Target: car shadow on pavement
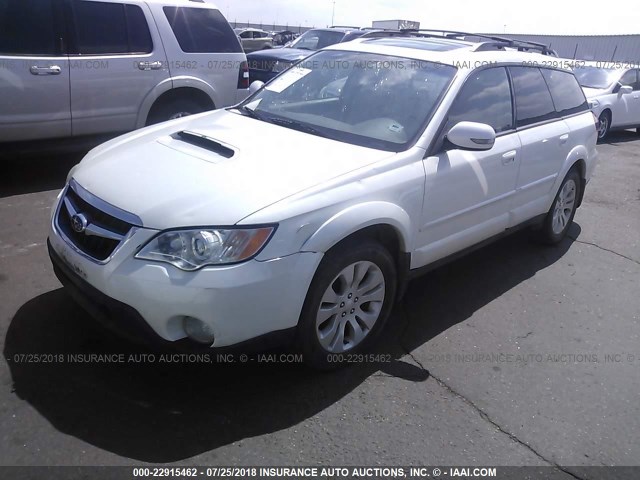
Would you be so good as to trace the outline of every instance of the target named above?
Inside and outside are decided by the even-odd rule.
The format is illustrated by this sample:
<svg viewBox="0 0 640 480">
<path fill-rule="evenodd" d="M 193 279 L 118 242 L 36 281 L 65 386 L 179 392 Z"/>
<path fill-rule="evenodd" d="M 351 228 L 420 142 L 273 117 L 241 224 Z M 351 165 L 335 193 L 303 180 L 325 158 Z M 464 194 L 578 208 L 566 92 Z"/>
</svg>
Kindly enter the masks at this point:
<svg viewBox="0 0 640 480">
<path fill-rule="evenodd" d="M 617 131 L 612 131 L 599 143 L 603 144 L 616 145 L 624 143 L 633 142 L 640 140 L 640 134 L 633 130 L 615 130 Z"/>
<path fill-rule="evenodd" d="M 0 161 L 3 173 L 0 177 L 0 198 L 16 195 L 26 194 L 63 188 L 69 170 L 76 164 L 94 147 L 114 137 L 113 134 L 58 140 L 49 140 L 3 144 L 0 153 Z"/>
<path fill-rule="evenodd" d="M 226 366 L 201 363 L 159 363 L 159 354 L 128 343 L 102 329 L 60 289 L 43 294 L 24 304 L 14 316 L 5 339 L 4 355 L 10 368 L 14 393 L 31 405 L 58 430 L 107 451 L 139 461 L 158 463 L 180 461 L 237 441 L 291 427 L 319 413 L 356 389 L 369 377 L 378 372 L 416 382 L 428 379 L 429 373 L 406 355 L 448 329 L 470 318 L 473 313 L 520 283 L 562 258 L 574 241 L 568 238 L 556 247 L 548 247 L 527 241 L 527 232 L 522 232 L 478 251 L 412 282 L 404 299 L 394 308 L 379 351 L 391 354 L 391 363 L 355 364 L 341 371 L 323 373 L 312 371 L 298 364 L 253 364 Z M 111 354 L 138 355 L 139 363 L 80 362 L 90 354 Z M 45 363 L 29 354 L 53 354 L 52 362 Z M 581 228 L 574 223 L 570 236 L 577 239 Z M 156 361 L 144 361 L 143 354 L 156 354 Z M 69 362 L 70 355 L 81 355 Z"/>
</svg>

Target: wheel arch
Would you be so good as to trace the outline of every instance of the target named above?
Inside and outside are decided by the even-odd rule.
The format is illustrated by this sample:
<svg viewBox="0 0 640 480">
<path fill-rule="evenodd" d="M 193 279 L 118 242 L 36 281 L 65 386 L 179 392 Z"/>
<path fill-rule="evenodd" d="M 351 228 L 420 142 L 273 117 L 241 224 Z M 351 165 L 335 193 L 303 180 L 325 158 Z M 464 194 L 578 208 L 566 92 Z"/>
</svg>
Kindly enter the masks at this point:
<svg viewBox="0 0 640 480">
<path fill-rule="evenodd" d="M 394 260 L 396 268 L 398 285 L 396 298 L 401 298 L 408 282 L 411 257 L 412 242 L 410 217 L 407 212 L 397 205 L 386 202 L 369 202 L 346 209 L 335 215 L 326 222 L 303 244 L 301 251 L 307 251 L 327 253 L 329 250 L 347 247 L 354 242 L 366 239 L 375 240 L 388 250 Z"/>
<path fill-rule="evenodd" d="M 319 227 L 302 245 L 301 251 L 320 252 L 324 253 L 351 236 L 383 231 L 389 236 L 392 232 L 396 239 L 398 248 L 401 252 L 409 252 L 411 247 L 411 225 L 410 218 L 407 212 L 397 205 L 386 202 L 368 202 L 350 207 L 334 215 Z"/>
<path fill-rule="evenodd" d="M 163 82 L 154 88 L 146 97 L 140 109 L 136 123 L 136 128 L 141 128 L 145 126 L 154 109 L 166 102 L 178 98 L 185 98 L 194 100 L 201 104 L 207 109 L 215 109 L 218 104 L 216 91 L 211 85 L 199 79 L 190 77 L 178 77 Z"/>
</svg>

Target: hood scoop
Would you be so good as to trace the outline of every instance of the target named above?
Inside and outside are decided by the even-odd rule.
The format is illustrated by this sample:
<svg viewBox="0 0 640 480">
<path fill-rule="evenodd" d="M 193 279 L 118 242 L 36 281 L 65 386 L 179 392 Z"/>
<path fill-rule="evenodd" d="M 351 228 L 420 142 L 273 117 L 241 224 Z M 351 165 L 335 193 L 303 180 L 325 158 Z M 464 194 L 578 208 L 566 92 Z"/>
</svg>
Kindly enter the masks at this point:
<svg viewBox="0 0 640 480">
<path fill-rule="evenodd" d="M 170 136 L 175 140 L 181 141 L 204 149 L 215 153 L 227 159 L 232 158 L 235 154 L 234 150 L 207 136 L 199 133 L 187 130 L 183 130 Z"/>
</svg>

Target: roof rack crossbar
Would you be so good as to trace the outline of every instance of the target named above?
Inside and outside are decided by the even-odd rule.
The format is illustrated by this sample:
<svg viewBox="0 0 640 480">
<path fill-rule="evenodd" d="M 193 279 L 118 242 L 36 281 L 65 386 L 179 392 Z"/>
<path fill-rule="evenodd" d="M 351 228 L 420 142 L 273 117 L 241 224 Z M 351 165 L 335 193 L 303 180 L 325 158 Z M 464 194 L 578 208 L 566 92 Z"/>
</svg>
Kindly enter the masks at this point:
<svg viewBox="0 0 640 480">
<path fill-rule="evenodd" d="M 557 53 L 546 45 L 541 43 L 509 38 L 507 37 L 442 29 L 402 29 L 400 30 L 374 30 L 365 34 L 360 38 L 375 38 L 405 36 L 452 39 L 459 39 L 473 43 L 480 43 L 474 51 L 479 51 L 495 49 L 514 48 L 520 51 L 536 50 L 544 55 L 553 56 L 557 56 Z M 487 42 L 481 42 L 470 40 L 467 37 L 490 40 Z"/>
</svg>

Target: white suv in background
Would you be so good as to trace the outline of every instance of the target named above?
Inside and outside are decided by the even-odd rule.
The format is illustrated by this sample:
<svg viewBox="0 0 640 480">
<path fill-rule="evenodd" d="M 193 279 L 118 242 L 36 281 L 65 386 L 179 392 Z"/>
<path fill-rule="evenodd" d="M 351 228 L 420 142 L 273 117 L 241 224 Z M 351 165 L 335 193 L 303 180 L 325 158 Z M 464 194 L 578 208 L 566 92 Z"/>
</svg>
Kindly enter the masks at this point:
<svg viewBox="0 0 640 480">
<path fill-rule="evenodd" d="M 5 0 L 0 3 L 0 142 L 55 138 L 128 131 L 169 119 L 235 104 L 248 96 L 248 69 L 242 48 L 232 28 L 217 8 L 204 0 L 72 0 L 65 2 L 54 0 Z"/>
<path fill-rule="evenodd" d="M 599 119 L 600 124 L 599 131 L 599 140 L 604 140 L 610 130 L 615 130 L 635 128 L 640 132 L 640 74 L 638 68 L 628 68 L 621 63 L 601 61 L 603 62 L 586 62 L 574 68 L 574 72 L 586 95 L 594 113 Z"/>
<path fill-rule="evenodd" d="M 475 44 L 448 38 L 364 38 L 318 51 L 262 87 L 239 106 L 168 122 L 117 138 L 94 149 L 71 172 L 53 210 L 48 248 L 58 278 L 81 303 L 103 321 L 132 335 L 217 348 L 250 341 L 294 341 L 308 363 L 326 369 L 367 348 L 378 335 L 409 278 L 522 226 L 535 226 L 546 243 L 558 243 L 565 237 L 596 163 L 596 125 L 583 92 L 571 71 L 525 65 L 547 65 L 548 57 L 496 45 Z"/>
</svg>

